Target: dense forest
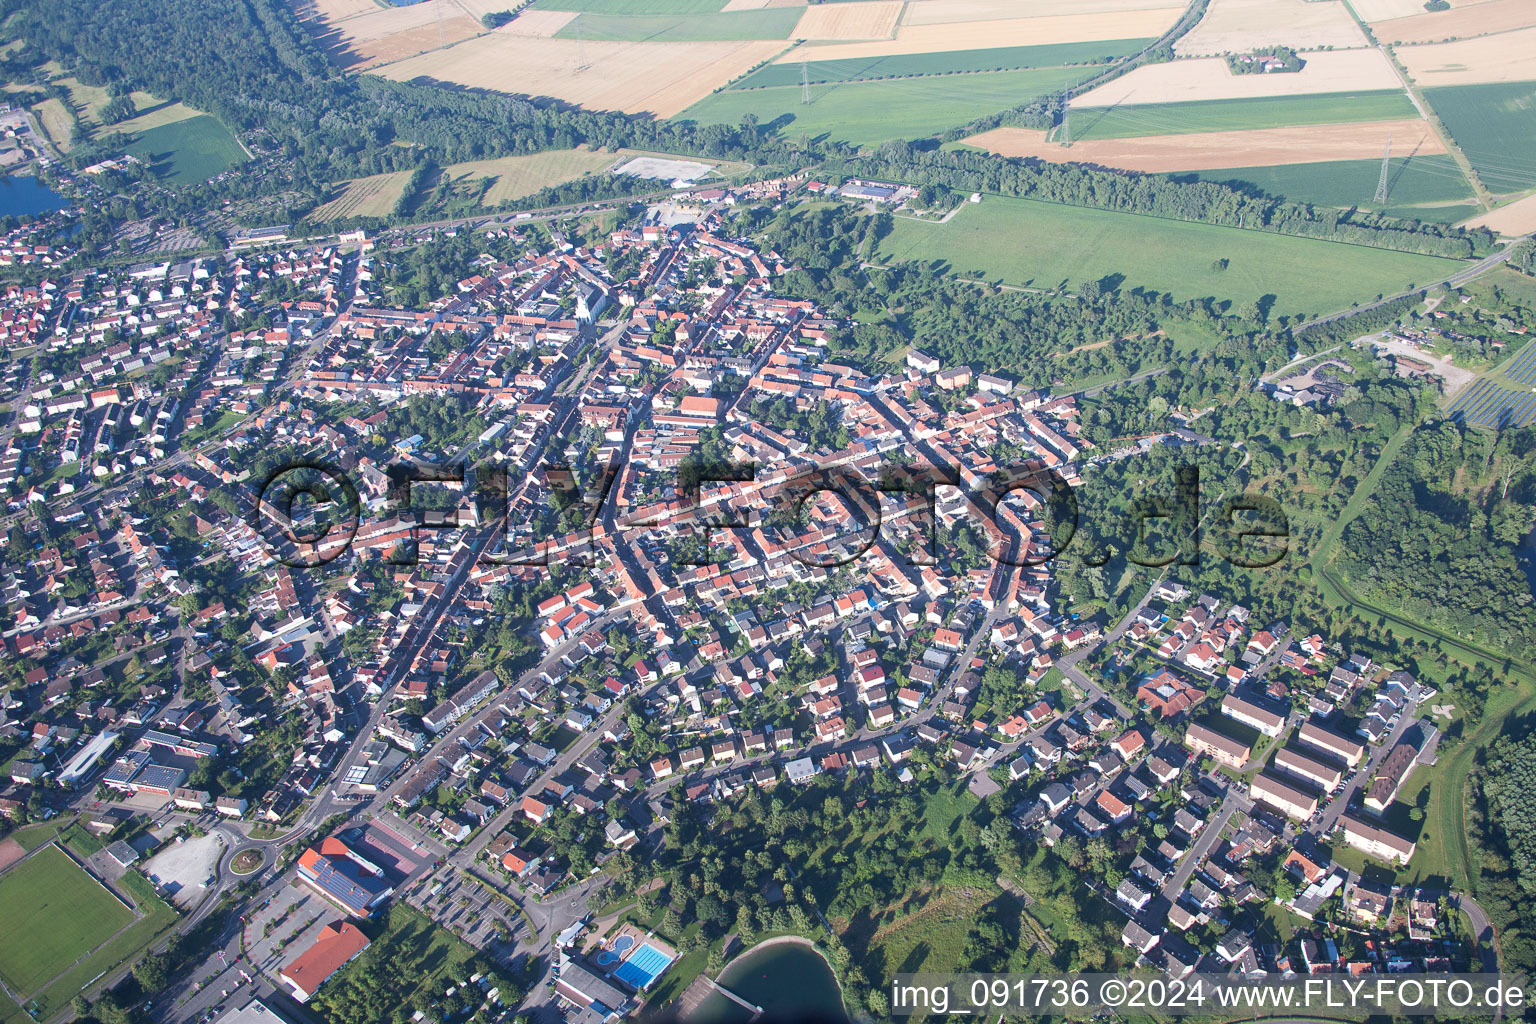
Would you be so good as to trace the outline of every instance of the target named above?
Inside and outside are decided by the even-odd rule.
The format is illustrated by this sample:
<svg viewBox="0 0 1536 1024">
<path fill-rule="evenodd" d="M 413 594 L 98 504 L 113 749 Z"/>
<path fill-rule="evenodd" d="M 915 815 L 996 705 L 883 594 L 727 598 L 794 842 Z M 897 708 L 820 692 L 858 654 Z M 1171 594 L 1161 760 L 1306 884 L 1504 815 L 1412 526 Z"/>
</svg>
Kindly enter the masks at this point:
<svg viewBox="0 0 1536 1024">
<path fill-rule="evenodd" d="M 1528 660 L 1536 651 L 1536 613 L 1529 580 L 1515 550 L 1531 529 L 1536 501 L 1536 429 L 1508 429 L 1497 434 L 1441 421 L 1420 427 L 1408 438 L 1365 507 L 1343 532 L 1339 566 L 1364 595 L 1427 623 Z"/>
<path fill-rule="evenodd" d="M 1536 785 L 1536 736 L 1528 720 L 1516 724 L 1490 748 L 1485 762 L 1474 775 L 1469 830 L 1478 847 L 1476 862 L 1481 871 L 1475 894 L 1500 931 L 1501 964 L 1507 972 L 1536 972 L 1536 940 L 1526 922 L 1536 919 L 1536 809 L 1529 797 Z"/>
</svg>

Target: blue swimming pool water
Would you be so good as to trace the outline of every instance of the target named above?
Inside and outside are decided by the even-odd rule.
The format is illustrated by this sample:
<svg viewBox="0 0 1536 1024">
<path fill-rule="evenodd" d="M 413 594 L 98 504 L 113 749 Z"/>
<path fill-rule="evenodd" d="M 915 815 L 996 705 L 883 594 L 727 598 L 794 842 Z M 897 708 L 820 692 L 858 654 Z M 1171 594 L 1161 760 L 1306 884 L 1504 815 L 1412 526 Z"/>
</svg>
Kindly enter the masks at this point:
<svg viewBox="0 0 1536 1024">
<path fill-rule="evenodd" d="M 655 947 L 643 942 L 630 957 L 613 972 L 613 976 L 639 991 L 646 989 L 671 965 L 672 958 Z"/>
</svg>

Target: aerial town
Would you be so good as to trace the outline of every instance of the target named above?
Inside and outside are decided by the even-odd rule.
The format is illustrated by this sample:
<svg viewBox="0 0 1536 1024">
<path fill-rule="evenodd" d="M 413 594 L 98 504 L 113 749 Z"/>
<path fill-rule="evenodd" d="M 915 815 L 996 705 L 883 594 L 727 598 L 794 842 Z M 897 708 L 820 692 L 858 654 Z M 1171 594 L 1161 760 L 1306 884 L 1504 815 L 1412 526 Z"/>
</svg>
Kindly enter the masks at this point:
<svg viewBox="0 0 1536 1024">
<path fill-rule="evenodd" d="M 471 959 L 402 997 L 420 1019 L 491 1021 L 523 1013 L 584 1023 L 696 1006 L 717 989 L 679 925 L 613 909 L 618 886 L 665 845 L 674 817 L 852 777 L 883 777 L 893 792 L 936 779 L 1003 804 L 1014 839 L 1093 864 L 1085 878 L 1120 933 L 1122 963 L 1175 977 L 1498 969 L 1475 903 L 1447 889 L 1379 880 L 1414 857 L 1398 797 L 1417 765 L 1433 765 L 1447 710 L 1431 686 L 1289 622 L 1261 622 L 1225 595 L 1192 591 L 1169 570 L 1120 622 L 1075 615 L 1044 557 L 1052 545 L 1040 501 L 978 497 L 1004 466 L 1051 472 L 1070 487 L 1130 451 L 1103 452 L 1082 434 L 1077 400 L 942 362 L 916 347 L 878 376 L 835 361 L 828 343 L 850 325 L 775 289 L 790 262 L 742 236 L 733 203 L 834 188 L 798 178 L 678 197 L 598 240 L 513 220 L 302 245 L 269 234 L 221 255 L 48 276 L 5 292 L 6 395 L 17 414 L 0 435 L 0 486 L 5 492 L 4 671 L 0 729 L 12 749 L 0 809 L 13 826 L 74 819 L 56 848 L 108 886 L 147 884 L 181 932 L 237 893 L 245 908 L 236 925 L 206 937 L 184 980 L 152 1010 L 155 1020 L 271 1024 L 323 1004 L 374 941 L 395 943 L 399 904 L 462 943 Z M 403 250 L 439 245 L 476 253 L 452 288 L 418 308 L 391 302 L 391 268 Z M 911 190 L 856 180 L 841 190 L 849 202 L 902 203 Z M 20 995 L 34 1020 L 50 1019 L 69 977 Z M 926 491 L 891 483 L 890 468 L 922 466 L 947 481 Z M 62 254 L 7 240 L 6 258 L 45 266 Z M 1137 452 L 1200 435 L 1143 437 Z"/>
</svg>

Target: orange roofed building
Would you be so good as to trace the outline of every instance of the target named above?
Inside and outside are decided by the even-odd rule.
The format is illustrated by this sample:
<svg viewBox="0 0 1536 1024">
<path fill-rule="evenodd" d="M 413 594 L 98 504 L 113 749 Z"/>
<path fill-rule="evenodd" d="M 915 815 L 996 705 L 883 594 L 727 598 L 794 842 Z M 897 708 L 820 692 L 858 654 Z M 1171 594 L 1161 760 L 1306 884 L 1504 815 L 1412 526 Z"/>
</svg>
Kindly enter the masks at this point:
<svg viewBox="0 0 1536 1024">
<path fill-rule="evenodd" d="M 334 922 L 324 928 L 313 945 L 281 970 L 280 977 L 292 990 L 295 1000 L 304 1003 L 339 969 L 367 949 L 371 942 L 364 933 L 350 923 Z"/>
</svg>

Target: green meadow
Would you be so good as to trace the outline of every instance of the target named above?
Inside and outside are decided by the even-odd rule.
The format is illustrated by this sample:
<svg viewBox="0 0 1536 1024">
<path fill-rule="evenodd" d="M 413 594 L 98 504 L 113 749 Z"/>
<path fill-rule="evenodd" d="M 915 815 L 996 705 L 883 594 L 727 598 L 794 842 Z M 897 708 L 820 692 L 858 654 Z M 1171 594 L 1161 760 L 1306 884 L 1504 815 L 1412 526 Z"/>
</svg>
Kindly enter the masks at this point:
<svg viewBox="0 0 1536 1024">
<path fill-rule="evenodd" d="M 882 262 L 943 261 L 954 273 L 1022 286 L 1078 288 L 1119 274 L 1122 289 L 1142 288 L 1169 294 L 1178 301 L 1208 297 L 1240 304 L 1274 295 L 1272 315 L 1327 313 L 1444 277 L 1458 266 L 1457 261 L 1333 242 L 988 195 L 980 205 L 966 205 L 947 225 L 898 217 L 890 234 L 879 242 L 877 258 Z M 1227 260 L 1225 269 L 1218 268 L 1217 259 Z"/>
</svg>

